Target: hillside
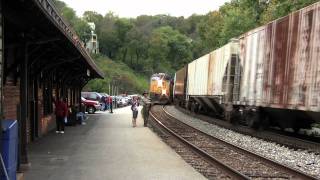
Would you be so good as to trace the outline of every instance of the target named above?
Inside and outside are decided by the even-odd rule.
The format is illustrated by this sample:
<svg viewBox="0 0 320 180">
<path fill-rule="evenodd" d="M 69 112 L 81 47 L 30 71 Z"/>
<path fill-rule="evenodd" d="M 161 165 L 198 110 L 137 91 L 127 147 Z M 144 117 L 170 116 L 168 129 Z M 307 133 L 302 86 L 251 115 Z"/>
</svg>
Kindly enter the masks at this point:
<svg viewBox="0 0 320 180">
<path fill-rule="evenodd" d="M 148 78 L 136 73 L 130 68 L 125 64 L 121 62 L 112 61 L 112 60 L 105 56 L 99 55 L 92 55 L 98 67 L 103 71 L 105 75 L 105 79 L 96 79 L 89 82 L 84 88 L 85 91 L 91 91 L 104 92 L 109 94 L 109 85 L 113 84 L 119 88 L 119 93 L 126 93 L 130 94 L 135 93 L 141 93 L 146 90 L 148 90 Z"/>
</svg>

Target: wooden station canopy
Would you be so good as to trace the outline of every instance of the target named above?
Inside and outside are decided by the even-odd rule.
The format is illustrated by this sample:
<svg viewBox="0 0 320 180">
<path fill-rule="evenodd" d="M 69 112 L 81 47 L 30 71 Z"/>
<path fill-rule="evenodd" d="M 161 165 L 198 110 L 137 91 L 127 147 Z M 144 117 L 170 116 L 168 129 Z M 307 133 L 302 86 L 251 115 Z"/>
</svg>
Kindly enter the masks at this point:
<svg viewBox="0 0 320 180">
<path fill-rule="evenodd" d="M 67 22 L 66 23 L 55 8 L 51 0 L 15 0 L 11 1 L 3 1 L 2 7 L 4 26 L 4 46 L 7 50 L 4 72 L 4 77 L 16 70 L 18 73 L 21 62 L 25 62 L 28 76 L 48 76 L 48 74 L 52 74 L 51 78 L 60 82 L 66 85 L 72 86 L 83 87 L 90 79 L 97 78 L 103 78 L 103 74 L 98 68 L 88 53 L 77 35 Z"/>
</svg>

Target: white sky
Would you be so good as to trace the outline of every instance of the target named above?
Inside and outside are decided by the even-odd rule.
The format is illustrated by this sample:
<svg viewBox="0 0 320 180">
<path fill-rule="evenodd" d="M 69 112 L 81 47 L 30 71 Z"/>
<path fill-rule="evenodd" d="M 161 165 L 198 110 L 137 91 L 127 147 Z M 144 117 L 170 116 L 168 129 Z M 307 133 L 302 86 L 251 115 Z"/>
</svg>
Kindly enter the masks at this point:
<svg viewBox="0 0 320 180">
<path fill-rule="evenodd" d="M 114 13 L 120 17 L 136 17 L 140 15 L 147 15 L 168 14 L 172 16 L 181 16 L 188 17 L 193 14 L 205 14 L 211 11 L 216 10 L 222 5 L 226 2 L 228 2 L 231 0 L 62 0 L 70 7 L 76 11 L 78 16 L 82 16 L 83 12 L 87 10 L 95 11 L 103 15 L 110 11 L 114 12 Z"/>
</svg>

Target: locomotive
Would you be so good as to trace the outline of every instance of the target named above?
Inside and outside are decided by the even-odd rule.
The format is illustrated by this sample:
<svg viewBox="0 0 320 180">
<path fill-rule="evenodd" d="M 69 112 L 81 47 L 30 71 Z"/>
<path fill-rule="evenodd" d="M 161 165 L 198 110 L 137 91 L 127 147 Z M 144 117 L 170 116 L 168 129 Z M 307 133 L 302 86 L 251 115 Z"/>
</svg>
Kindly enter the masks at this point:
<svg viewBox="0 0 320 180">
<path fill-rule="evenodd" d="M 200 112 L 224 119 L 235 124 L 240 123 L 255 128 L 265 128 L 271 126 L 277 126 L 282 129 L 291 128 L 298 132 L 300 128 L 310 128 L 313 122 L 320 122 L 320 26 L 320 2 L 312 5 L 250 31 L 232 40 L 226 45 L 207 54 L 193 61 L 175 73 L 173 93 L 174 103 L 195 112 Z"/>
<path fill-rule="evenodd" d="M 150 81 L 150 88 L 149 93 L 150 91 L 150 97 L 153 104 L 167 104 L 170 102 L 170 98 L 172 89 L 171 77 L 167 74 L 163 73 L 152 74 Z"/>
</svg>

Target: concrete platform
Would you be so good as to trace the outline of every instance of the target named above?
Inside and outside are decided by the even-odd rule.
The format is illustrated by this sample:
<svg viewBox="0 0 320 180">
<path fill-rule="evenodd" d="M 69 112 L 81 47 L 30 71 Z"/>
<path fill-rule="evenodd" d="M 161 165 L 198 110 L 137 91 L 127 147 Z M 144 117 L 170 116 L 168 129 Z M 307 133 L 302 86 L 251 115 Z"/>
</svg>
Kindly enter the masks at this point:
<svg viewBox="0 0 320 180">
<path fill-rule="evenodd" d="M 65 134 L 55 134 L 54 132 L 36 142 L 31 144 L 29 150 L 29 159 L 31 163 L 31 167 L 29 171 L 25 173 L 25 180 L 83 180 L 134 179 L 138 180 L 145 179 L 149 180 L 154 179 L 163 179 L 167 180 L 184 179 L 194 180 L 206 179 L 189 165 L 148 128 L 143 127 L 143 122 L 139 113 L 138 127 L 134 128 L 131 127 L 131 112 L 130 107 L 114 110 L 114 114 L 110 114 L 105 112 L 99 112 L 91 116 L 87 121 L 87 125 L 71 127 L 67 127 Z"/>
</svg>

